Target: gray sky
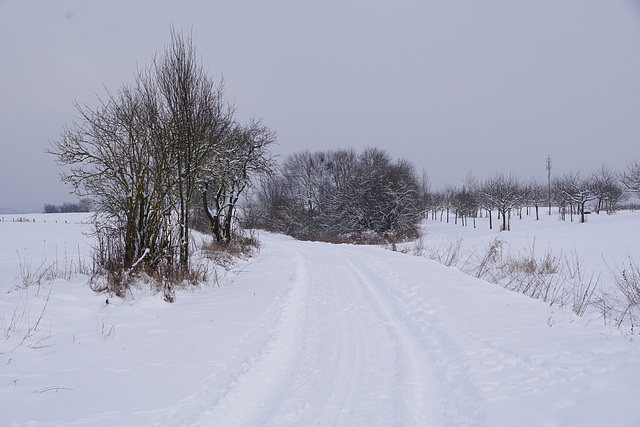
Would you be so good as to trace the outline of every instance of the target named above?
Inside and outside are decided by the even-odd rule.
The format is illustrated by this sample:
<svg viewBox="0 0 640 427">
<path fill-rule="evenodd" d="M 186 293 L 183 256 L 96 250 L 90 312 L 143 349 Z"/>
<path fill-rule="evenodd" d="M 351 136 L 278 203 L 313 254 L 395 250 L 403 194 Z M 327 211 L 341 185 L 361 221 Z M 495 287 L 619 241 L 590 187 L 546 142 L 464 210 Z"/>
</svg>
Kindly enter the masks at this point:
<svg viewBox="0 0 640 427">
<path fill-rule="evenodd" d="M 154 52 L 162 50 L 169 40 L 170 25 L 192 33 L 195 44 L 210 75 L 217 79 L 224 75 L 228 98 L 237 105 L 240 120 L 258 117 L 279 133 L 279 144 L 274 151 L 283 156 L 302 149 L 321 150 L 349 147 L 377 146 L 426 170 L 434 187 L 460 183 L 470 170 L 480 179 L 500 170 L 521 176 L 546 178 L 545 161 L 548 154 L 552 155 L 554 173 L 579 169 L 588 174 L 603 163 L 622 170 L 630 159 L 640 159 L 640 0 L 505 0 L 463 1 L 453 0 L 195 1 L 64 1 L 0 0 L 0 207 L 32 212 L 41 211 L 43 204 L 76 200 L 58 180 L 56 164 L 44 151 L 74 117 L 73 100 L 95 107 L 96 96 L 132 81 L 137 68 L 148 65 Z"/>
</svg>

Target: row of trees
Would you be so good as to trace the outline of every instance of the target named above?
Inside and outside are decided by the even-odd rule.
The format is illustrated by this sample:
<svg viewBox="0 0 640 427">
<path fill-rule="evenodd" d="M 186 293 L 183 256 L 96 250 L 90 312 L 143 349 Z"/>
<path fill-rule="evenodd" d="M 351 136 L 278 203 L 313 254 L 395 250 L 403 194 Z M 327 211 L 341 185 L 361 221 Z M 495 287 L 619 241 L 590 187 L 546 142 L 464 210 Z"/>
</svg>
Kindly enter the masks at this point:
<svg viewBox="0 0 640 427">
<path fill-rule="evenodd" d="M 76 203 L 69 202 L 65 202 L 59 205 L 49 204 L 44 204 L 44 213 L 67 213 L 86 212 L 90 212 L 92 208 L 92 204 L 90 198 L 82 198 Z"/>
<path fill-rule="evenodd" d="M 350 150 L 315 152 L 305 151 L 291 155 L 284 161 L 279 174 L 264 182 L 248 214 L 252 225 L 288 234 L 298 238 L 309 239 L 326 238 L 330 236 L 360 236 L 366 232 L 373 232 L 379 235 L 394 233 L 414 233 L 424 211 L 425 187 L 417 175 L 412 164 L 404 160 L 393 161 L 387 153 L 380 149 L 369 148 L 360 153 Z"/>
<path fill-rule="evenodd" d="M 220 243 L 228 242 L 233 238 L 232 225 L 238 200 L 258 175 L 268 173 L 273 164 L 267 148 L 275 139 L 275 133 L 257 121 L 242 125 L 235 120 L 233 106 L 226 102 L 223 81 L 216 85 L 198 61 L 191 39 L 172 31 L 171 41 L 162 55 L 154 57 L 151 67 L 138 72 L 134 83 L 109 93 L 96 109 L 76 103 L 78 114 L 76 121 L 65 129 L 59 140 L 53 142 L 50 151 L 63 168 L 61 174 L 63 181 L 71 185 L 76 194 L 91 198 L 96 212 L 99 264 L 110 270 L 127 271 L 139 266 L 164 278 L 180 280 L 189 274 L 190 239 L 192 224 L 196 216 L 207 218 L 211 231 Z"/>
<path fill-rule="evenodd" d="M 553 179 L 551 186 L 534 178 L 524 181 L 511 174 L 497 173 L 485 180 L 479 181 L 470 174 L 465 178 L 462 188 L 448 187 L 443 191 L 430 192 L 427 198 L 426 209 L 434 220 L 439 214 L 441 219 L 446 215 L 448 222 L 450 213 L 454 213 L 454 222 L 460 220 L 464 225 L 469 218 L 473 218 L 485 212 L 489 219 L 489 227 L 493 227 L 492 215 L 494 210 L 501 221 L 501 230 L 510 230 L 510 219 L 512 211 L 517 209 L 520 216 L 522 209 L 534 208 L 538 220 L 540 207 L 553 205 L 558 206 L 563 219 L 569 214 L 572 220 L 574 213 L 580 215 L 580 221 L 585 223 L 585 215 L 588 211 L 589 205 L 598 213 L 603 210 L 609 213 L 615 212 L 618 206 L 630 196 L 640 197 L 640 162 L 636 161 L 629 164 L 625 171 L 618 173 L 605 166 L 587 177 L 579 172 L 569 172 Z"/>
</svg>

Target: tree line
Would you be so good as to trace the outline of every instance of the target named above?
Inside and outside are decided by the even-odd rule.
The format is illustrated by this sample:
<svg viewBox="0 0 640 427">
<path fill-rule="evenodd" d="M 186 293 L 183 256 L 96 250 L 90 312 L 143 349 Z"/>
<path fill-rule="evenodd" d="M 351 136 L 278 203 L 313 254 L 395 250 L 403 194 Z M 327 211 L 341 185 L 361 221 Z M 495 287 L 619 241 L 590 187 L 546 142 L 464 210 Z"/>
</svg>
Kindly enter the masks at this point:
<svg viewBox="0 0 640 427">
<path fill-rule="evenodd" d="M 70 202 L 65 202 L 59 205 L 51 204 L 45 204 L 43 211 L 45 213 L 71 213 L 90 212 L 92 208 L 91 200 L 88 198 L 81 198 L 78 202 L 74 203 Z"/>
<path fill-rule="evenodd" d="M 568 172 L 556 177 L 549 183 L 536 178 L 524 180 L 514 175 L 498 172 L 481 181 L 469 173 L 460 187 L 448 186 L 441 190 L 431 191 L 426 173 L 418 176 L 413 165 L 405 160 L 393 161 L 387 153 L 377 148 L 369 148 L 360 153 L 350 150 L 310 152 L 304 151 L 288 156 L 280 167 L 279 173 L 264 182 L 247 210 L 247 225 L 288 234 L 297 238 L 337 241 L 357 241 L 365 233 L 373 233 L 381 237 L 403 234 L 407 236 L 416 235 L 420 220 L 427 217 L 468 225 L 468 221 L 485 215 L 489 220 L 489 227 L 493 229 L 495 217 L 501 230 L 510 231 L 512 215 L 522 216 L 522 210 L 533 210 L 538 220 L 542 210 L 556 206 L 563 220 L 577 215 L 582 223 L 591 209 L 612 213 L 631 196 L 640 197 L 640 161 L 631 162 L 625 171 L 617 172 L 604 165 L 589 176 L 578 172 Z"/>
<path fill-rule="evenodd" d="M 96 215 L 96 263 L 108 273 L 120 274 L 140 268 L 161 280 L 181 281 L 190 277 L 191 229 L 203 217 L 208 229 L 221 245 L 233 240 L 237 202 L 259 175 L 268 173 L 274 165 L 267 147 L 276 140 L 276 133 L 256 120 L 243 124 L 235 120 L 235 108 L 226 101 L 223 80 L 216 84 L 199 62 L 190 36 L 185 36 L 172 30 L 170 42 L 162 54 L 154 56 L 151 66 L 137 72 L 133 84 L 124 84 L 114 92 L 109 91 L 95 108 L 76 103 L 77 117 L 51 145 L 50 152 L 61 167 L 61 178 L 80 196 L 91 198 Z"/>
<path fill-rule="evenodd" d="M 552 205 L 558 208 L 562 219 L 571 218 L 576 214 L 581 222 L 586 222 L 586 216 L 592 208 L 597 214 L 601 212 L 614 213 L 623 202 L 634 196 L 640 199 L 640 161 L 635 161 L 628 164 L 627 169 L 619 173 L 604 165 L 598 170 L 589 175 L 571 171 L 554 178 L 550 184 L 535 178 L 523 180 L 513 175 L 498 172 L 482 182 L 470 174 L 464 179 L 461 187 L 448 186 L 442 191 L 428 192 L 425 212 L 433 219 L 450 220 L 451 213 L 454 221 L 466 225 L 469 218 L 475 218 L 484 214 L 489 218 L 489 227 L 493 229 L 493 213 L 500 219 L 500 230 L 510 230 L 510 219 L 514 211 L 521 217 L 523 209 L 534 209 L 537 220 L 541 209 L 548 207 L 550 211 Z"/>
</svg>

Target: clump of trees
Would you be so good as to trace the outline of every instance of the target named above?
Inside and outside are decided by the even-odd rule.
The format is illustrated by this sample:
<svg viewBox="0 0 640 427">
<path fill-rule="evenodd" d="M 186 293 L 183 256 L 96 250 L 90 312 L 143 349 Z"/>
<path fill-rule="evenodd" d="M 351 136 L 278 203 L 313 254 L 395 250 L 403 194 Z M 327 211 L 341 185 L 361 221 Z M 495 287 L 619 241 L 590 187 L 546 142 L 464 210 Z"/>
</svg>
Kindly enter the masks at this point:
<svg viewBox="0 0 640 427">
<path fill-rule="evenodd" d="M 335 241 L 358 241 L 367 236 L 386 236 L 415 235 L 424 210 L 423 197 L 426 189 L 417 175 L 412 164 L 405 160 L 393 160 L 385 151 L 375 148 L 369 148 L 358 154 L 354 149 L 318 152 L 303 151 L 290 156 L 284 161 L 279 174 L 264 181 L 250 210 L 249 218 L 251 225 L 287 234 L 302 239 L 315 239 Z"/>
<path fill-rule="evenodd" d="M 92 201 L 88 198 L 81 198 L 77 203 L 65 202 L 59 205 L 49 204 L 45 204 L 43 212 L 46 213 L 69 213 L 86 212 L 90 212 L 92 208 Z"/>
<path fill-rule="evenodd" d="M 154 277 L 161 283 L 173 283 L 197 279 L 190 268 L 191 238 L 192 224 L 197 216 L 209 217 L 209 230 L 222 245 L 232 240 L 236 205 L 241 195 L 260 174 L 268 173 L 273 164 L 267 147 L 275 141 L 275 133 L 256 120 L 246 125 L 235 121 L 234 107 L 226 101 L 223 81 L 216 84 L 199 63 L 191 38 L 172 30 L 170 43 L 161 55 L 154 57 L 151 66 L 138 72 L 133 84 L 124 84 L 117 91 L 108 93 L 95 108 L 77 103 L 77 119 L 65 128 L 60 138 L 52 143 L 49 151 L 62 168 L 61 177 L 79 196 L 91 197 L 96 215 L 96 264 L 117 284 L 123 282 L 130 273 L 142 270 Z"/>
</svg>

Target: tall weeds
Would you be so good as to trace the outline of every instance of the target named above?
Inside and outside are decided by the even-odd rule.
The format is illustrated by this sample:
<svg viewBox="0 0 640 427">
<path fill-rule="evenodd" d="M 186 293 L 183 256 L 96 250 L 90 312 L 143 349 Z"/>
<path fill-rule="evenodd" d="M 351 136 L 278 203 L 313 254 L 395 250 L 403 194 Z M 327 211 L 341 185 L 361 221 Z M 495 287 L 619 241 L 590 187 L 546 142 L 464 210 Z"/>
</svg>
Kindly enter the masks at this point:
<svg viewBox="0 0 640 427">
<path fill-rule="evenodd" d="M 20 277 L 20 286 L 25 289 L 33 286 L 40 288 L 44 285 L 58 279 L 70 281 L 79 275 L 90 275 L 93 269 L 87 262 L 83 260 L 78 249 L 77 259 L 69 256 L 65 247 L 64 252 L 60 257 L 58 253 L 58 247 L 56 247 L 56 252 L 55 257 L 50 261 L 44 254 L 35 265 L 34 260 L 30 255 L 27 249 L 17 252 Z"/>
<path fill-rule="evenodd" d="M 613 272 L 614 282 L 621 293 L 623 298 L 622 303 L 623 307 L 618 316 L 621 319 L 617 322 L 620 323 L 626 318 L 630 321 L 632 329 L 637 323 L 640 316 L 640 265 L 638 264 L 629 257 L 628 262 L 621 267 L 617 267 Z"/>
<path fill-rule="evenodd" d="M 464 250 L 462 239 L 458 238 L 454 240 L 444 241 L 436 248 L 426 248 L 422 240 L 417 241 L 414 255 L 424 256 L 448 266 L 455 266 L 465 273 L 500 285 L 505 288 L 528 296 L 532 298 L 542 300 L 551 305 L 571 308 L 578 316 L 583 316 L 590 306 L 596 307 L 598 303 L 602 304 L 603 295 L 595 296 L 600 283 L 600 276 L 592 272 L 588 273 L 575 252 L 568 255 L 560 251 L 555 252 L 548 247 L 542 254 L 537 254 L 535 240 L 525 250 L 513 251 L 501 238 L 496 238 L 483 250 Z M 635 273 L 638 278 L 633 284 L 637 286 L 637 294 L 632 286 L 626 285 L 629 294 L 634 296 L 637 308 L 640 301 L 640 272 L 636 268 Z"/>
</svg>

